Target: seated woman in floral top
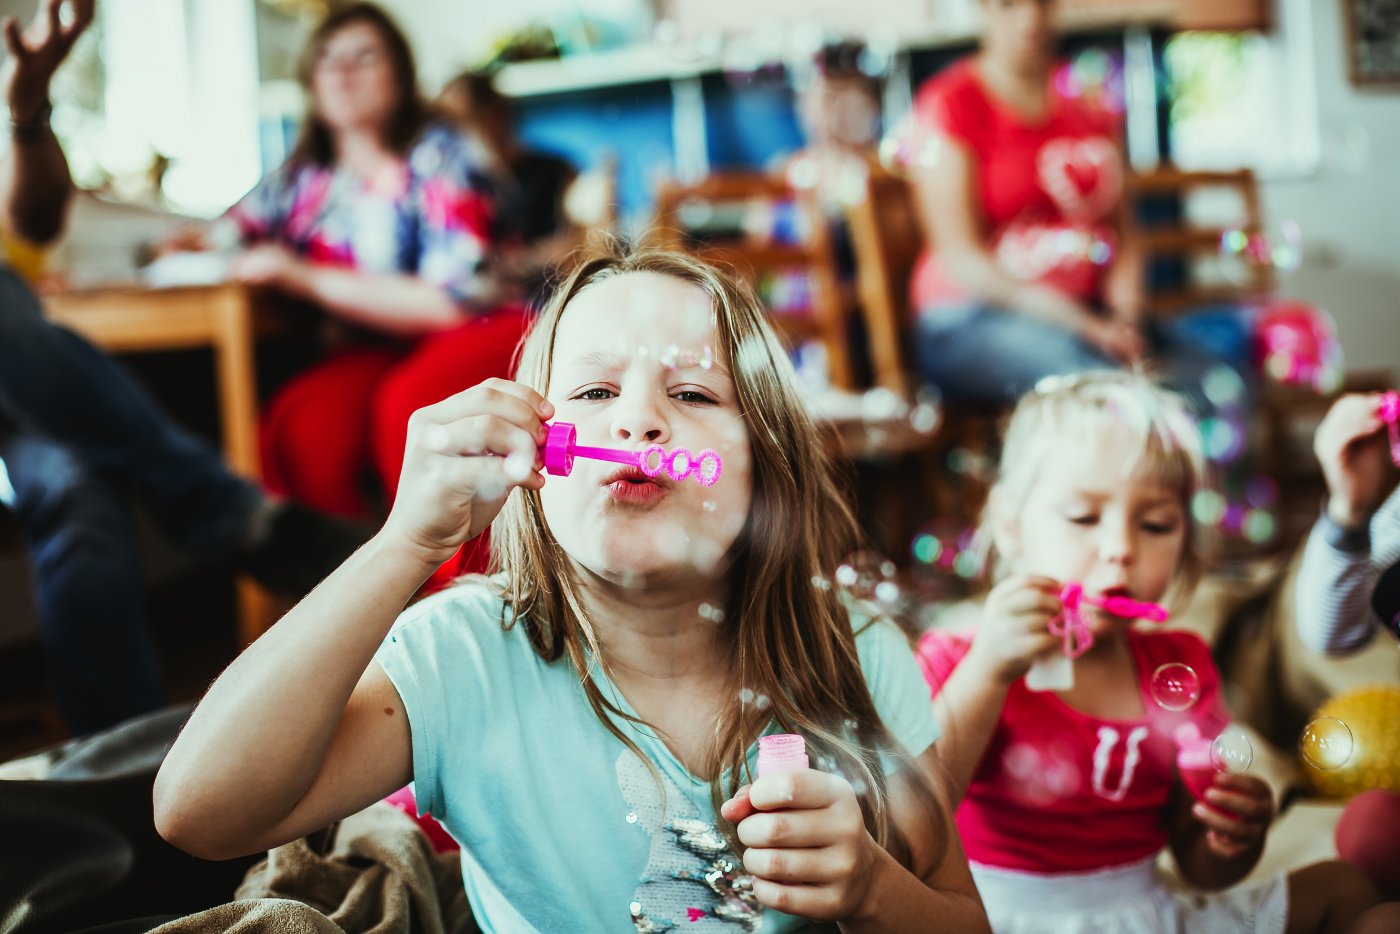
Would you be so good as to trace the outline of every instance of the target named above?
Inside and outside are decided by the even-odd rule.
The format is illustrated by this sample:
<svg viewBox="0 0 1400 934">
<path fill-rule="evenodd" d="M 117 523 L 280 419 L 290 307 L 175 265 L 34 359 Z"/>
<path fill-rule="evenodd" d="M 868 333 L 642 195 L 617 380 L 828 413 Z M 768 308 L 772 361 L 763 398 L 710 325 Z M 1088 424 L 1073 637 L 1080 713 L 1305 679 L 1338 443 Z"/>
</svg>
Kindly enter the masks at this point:
<svg viewBox="0 0 1400 934">
<path fill-rule="evenodd" d="M 324 359 L 279 389 L 262 415 L 262 477 L 272 491 L 339 515 L 362 516 L 368 512 L 365 475 L 371 466 L 389 499 L 395 494 L 411 412 L 494 376 L 508 377 L 511 357 L 527 321 L 523 307 L 488 270 L 494 242 L 494 205 L 487 178 L 467 144 L 450 126 L 435 119 L 418 92 L 411 52 L 403 35 L 377 6 L 358 3 L 327 19 L 311 38 L 301 75 L 313 101 L 294 154 L 228 212 L 246 249 L 232 264 L 232 274 L 241 281 L 270 287 L 316 305 L 339 325 L 340 338 Z M 485 566 L 481 546 L 444 566 L 436 580 Z"/>
</svg>

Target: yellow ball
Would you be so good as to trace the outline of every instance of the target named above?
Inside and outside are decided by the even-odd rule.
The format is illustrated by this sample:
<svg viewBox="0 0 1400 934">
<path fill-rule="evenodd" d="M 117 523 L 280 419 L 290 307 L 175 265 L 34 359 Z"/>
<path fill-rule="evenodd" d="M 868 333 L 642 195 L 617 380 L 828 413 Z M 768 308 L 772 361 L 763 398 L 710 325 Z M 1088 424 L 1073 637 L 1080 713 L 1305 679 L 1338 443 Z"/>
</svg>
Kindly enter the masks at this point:
<svg viewBox="0 0 1400 934">
<path fill-rule="evenodd" d="M 1332 698 L 1318 709 L 1300 737 L 1299 750 L 1301 765 L 1314 789 L 1323 797 L 1347 799 L 1364 790 L 1383 789 L 1400 792 L 1400 685 L 1373 685 L 1354 689 Z"/>
</svg>

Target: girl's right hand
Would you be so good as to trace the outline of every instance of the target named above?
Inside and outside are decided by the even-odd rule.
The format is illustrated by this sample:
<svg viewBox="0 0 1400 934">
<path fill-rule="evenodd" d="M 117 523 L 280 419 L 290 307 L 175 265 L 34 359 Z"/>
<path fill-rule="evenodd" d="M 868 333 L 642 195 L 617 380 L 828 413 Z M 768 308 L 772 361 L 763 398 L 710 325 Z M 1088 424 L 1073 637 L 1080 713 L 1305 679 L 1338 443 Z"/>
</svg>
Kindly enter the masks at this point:
<svg viewBox="0 0 1400 934">
<path fill-rule="evenodd" d="M 537 490 L 544 485 L 540 447 L 548 434 L 544 422 L 554 414 L 554 406 L 536 391 L 518 382 L 494 378 L 418 411 L 410 417 L 404 462 L 395 502 L 381 534 L 391 537 L 435 568 L 490 524 L 514 487 Z"/>
<path fill-rule="evenodd" d="M 1024 575 L 1014 575 L 1000 582 L 989 594 L 967 658 L 1001 683 L 1009 685 L 1025 675 L 1035 660 L 1060 646 L 1061 640 L 1049 632 L 1049 623 L 1062 609 L 1059 583 L 1048 578 Z"/>
</svg>

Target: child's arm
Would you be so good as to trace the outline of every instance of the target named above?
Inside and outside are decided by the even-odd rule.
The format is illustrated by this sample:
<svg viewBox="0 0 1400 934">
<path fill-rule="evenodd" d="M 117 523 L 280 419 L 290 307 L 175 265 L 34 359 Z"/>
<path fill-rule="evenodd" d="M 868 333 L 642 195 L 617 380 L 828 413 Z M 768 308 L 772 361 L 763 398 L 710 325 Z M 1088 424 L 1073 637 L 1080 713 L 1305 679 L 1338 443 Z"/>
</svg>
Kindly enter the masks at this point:
<svg viewBox="0 0 1400 934">
<path fill-rule="evenodd" d="M 1295 618 L 1301 640 L 1316 652 L 1341 655 L 1362 648 L 1376 632 L 1369 602 L 1381 569 L 1373 560 L 1370 525 L 1392 470 L 1383 424 L 1376 411 L 1376 396 L 1348 395 L 1334 405 L 1316 432 L 1314 447 L 1326 478 L 1329 492 L 1326 509 L 1309 537 L 1297 579 Z"/>
<path fill-rule="evenodd" d="M 744 866 L 754 877 L 754 894 L 767 907 L 817 921 L 836 921 L 843 932 L 920 932 L 929 930 L 930 919 L 937 918 L 939 929 L 960 932 L 988 932 L 988 922 L 950 816 L 940 824 L 914 791 L 908 777 L 893 777 L 890 789 L 891 817 L 912 847 L 911 872 L 877 844 L 865 828 L 853 788 L 842 776 L 806 770 L 759 779 L 722 806 L 722 816 L 738 824 L 738 836 L 745 845 Z M 932 746 L 918 762 L 930 783 L 941 767 Z M 940 829 L 947 838 L 942 860 L 933 859 Z"/>
<path fill-rule="evenodd" d="M 1220 773 L 1205 794 L 1206 803 L 1197 802 L 1181 782 L 1177 781 L 1173 798 L 1170 843 L 1182 876 L 1193 885 L 1206 889 L 1226 888 L 1248 875 L 1259 859 L 1273 815 L 1272 795 L 1268 786 L 1255 776 Z"/>
<path fill-rule="evenodd" d="M 218 859 L 254 852 L 294 839 L 362 808 L 411 779 L 410 733 L 401 700 L 373 657 L 398 614 L 431 571 L 490 522 L 513 485 L 538 489 L 543 476 L 504 477 L 505 454 L 534 453 L 544 432 L 540 419 L 553 412 L 548 402 L 527 387 L 493 379 L 412 416 L 400 492 L 385 528 L 236 660 L 209 689 L 163 763 L 154 787 L 155 821 L 160 834 L 192 854 Z"/>
<path fill-rule="evenodd" d="M 944 784 L 951 807 L 957 808 L 970 784 L 998 722 L 1010 686 L 1027 672 L 1032 662 L 1055 648 L 1058 640 L 1048 630 L 1049 621 L 1060 611 L 1059 584 L 1046 578 L 1013 576 L 1000 583 L 989 595 L 970 651 L 951 673 L 934 699 L 934 714 L 943 730 L 939 745 L 944 767 Z"/>
</svg>

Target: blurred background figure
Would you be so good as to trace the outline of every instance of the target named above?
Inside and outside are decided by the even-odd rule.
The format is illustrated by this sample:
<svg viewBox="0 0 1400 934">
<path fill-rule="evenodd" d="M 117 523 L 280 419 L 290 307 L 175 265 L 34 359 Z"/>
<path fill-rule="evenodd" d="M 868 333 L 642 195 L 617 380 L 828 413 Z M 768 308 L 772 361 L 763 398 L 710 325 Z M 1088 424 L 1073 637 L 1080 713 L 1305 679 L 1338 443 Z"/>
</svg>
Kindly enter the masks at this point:
<svg viewBox="0 0 1400 934">
<path fill-rule="evenodd" d="M 357 2 L 327 17 L 309 38 L 299 74 L 311 102 L 293 155 L 227 212 L 242 248 L 229 263 L 232 278 L 311 304 L 331 322 L 322 359 L 275 391 L 261 419 L 262 473 L 269 489 L 338 516 L 373 517 L 396 491 L 409 416 L 414 411 L 493 376 L 508 376 L 512 353 L 528 322 L 519 294 L 496 270 L 501 233 L 496 190 L 481 152 L 432 110 L 419 92 L 412 53 L 402 32 L 378 6 Z M 477 542 L 471 555 L 444 567 L 438 580 L 485 567 L 485 544 Z"/>
<path fill-rule="evenodd" d="M 497 89 L 490 73 L 466 71 L 446 82 L 436 101 L 444 116 L 484 151 L 482 163 L 494 182 L 498 236 L 496 271 L 520 285 L 527 295 L 536 295 L 549 270 L 581 242 L 581 233 L 566 212 L 566 196 L 580 173 L 569 161 L 557 155 L 528 147 L 517 137 L 512 103 Z"/>
<path fill-rule="evenodd" d="M 220 558 L 250 573 L 271 589 L 296 598 L 308 591 L 368 536 L 362 530 L 274 500 L 227 469 L 216 452 L 177 427 L 126 372 L 82 338 L 45 320 L 36 296 L 12 270 L 0 266 L 0 507 L 17 517 L 23 533 L 55 699 L 66 726 L 75 735 L 93 732 L 162 706 L 165 696 L 155 647 L 146 626 L 140 548 L 130 499 L 135 494 L 167 537 L 202 559 Z M 61 22 L 61 0 L 47 0 L 24 33 L 12 17 L 3 26 L 8 59 L 2 83 L 12 122 L 12 148 L 0 164 L 0 231 L 36 244 L 51 242 L 62 231 L 73 189 L 65 155 L 49 124 L 49 88 L 54 73 L 93 18 L 92 2 L 71 3 L 71 20 Z"/>
<path fill-rule="evenodd" d="M 1056 0 L 982 0 L 981 50 L 938 73 L 921 87 L 914 102 L 912 179 L 933 243 L 915 272 L 910 290 L 919 315 L 915 353 L 922 373 L 950 398 L 1002 402 L 1016 398 L 1045 376 L 1152 361 L 1163 368 L 1172 386 L 1188 393 L 1200 411 L 1209 405 L 1199 387 L 1203 375 L 1221 362 L 1176 332 L 1179 324 L 1146 321 L 1144 265 L 1125 191 L 1128 169 L 1123 152 L 1121 115 L 1102 101 L 1062 94 L 1056 80 Z"/>
</svg>

